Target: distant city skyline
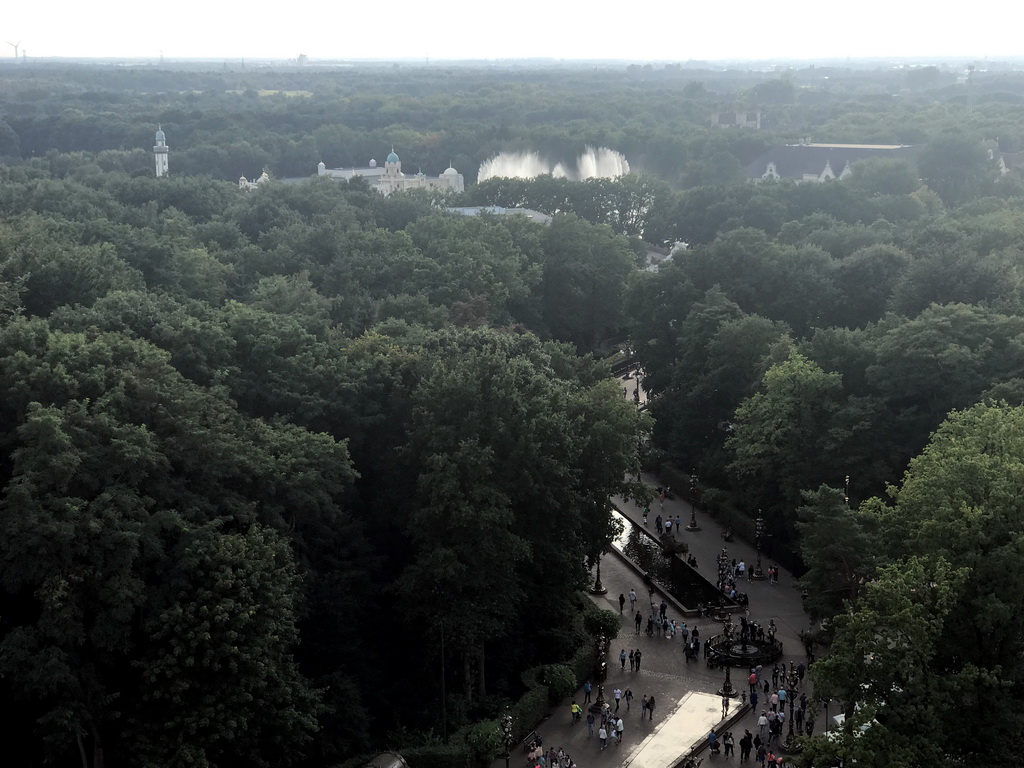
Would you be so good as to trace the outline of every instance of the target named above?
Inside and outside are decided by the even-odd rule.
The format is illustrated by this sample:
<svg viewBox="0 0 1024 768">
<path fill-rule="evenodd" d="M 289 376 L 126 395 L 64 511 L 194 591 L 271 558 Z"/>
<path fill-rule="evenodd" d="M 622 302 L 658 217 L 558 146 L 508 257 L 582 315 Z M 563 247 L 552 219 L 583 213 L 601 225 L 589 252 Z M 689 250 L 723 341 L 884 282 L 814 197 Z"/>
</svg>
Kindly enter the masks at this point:
<svg viewBox="0 0 1024 768">
<path fill-rule="evenodd" d="M 30 57 L 182 59 L 294 59 L 302 53 L 311 59 L 616 59 L 660 61 L 765 59 L 884 58 L 1018 58 L 1024 54 L 1018 35 L 1024 20 L 1024 2 L 1004 0 L 986 4 L 983 11 L 970 6 L 939 6 L 917 0 L 901 3 L 866 0 L 823 11 L 821 3 L 802 0 L 776 3 L 748 0 L 695 5 L 661 0 L 615 3 L 599 0 L 588 5 L 532 0 L 495 4 L 456 0 L 431 4 L 401 0 L 391 3 L 315 3 L 299 0 L 281 6 L 277 16 L 265 5 L 230 1 L 217 3 L 180 0 L 144 3 L 110 0 L 87 3 L 53 0 L 47 3 L 17 3 L 4 9 L 1 59 L 13 58 L 15 44 Z"/>
</svg>

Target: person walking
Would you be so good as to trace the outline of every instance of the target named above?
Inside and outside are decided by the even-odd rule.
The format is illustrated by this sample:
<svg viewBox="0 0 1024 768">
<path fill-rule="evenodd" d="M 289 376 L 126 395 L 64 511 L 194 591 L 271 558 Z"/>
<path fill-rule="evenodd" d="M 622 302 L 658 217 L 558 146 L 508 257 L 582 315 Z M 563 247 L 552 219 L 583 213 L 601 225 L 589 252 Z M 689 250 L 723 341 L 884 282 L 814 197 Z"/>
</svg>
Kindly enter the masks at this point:
<svg viewBox="0 0 1024 768">
<path fill-rule="evenodd" d="M 750 731 L 743 728 L 743 737 L 739 739 L 739 762 L 744 762 L 751 759 L 751 749 L 754 744 L 754 737 L 752 736 Z"/>
<path fill-rule="evenodd" d="M 724 748 L 724 756 L 727 758 L 733 754 L 734 746 L 734 740 L 731 731 L 727 731 L 722 740 Z"/>
<path fill-rule="evenodd" d="M 675 530 L 677 531 L 681 530 L 681 516 L 677 514 L 675 518 Z"/>
<path fill-rule="evenodd" d="M 587 716 L 586 720 L 588 727 L 588 737 L 592 737 L 594 734 L 594 728 L 596 719 L 593 712 L 589 712 Z"/>
<path fill-rule="evenodd" d="M 626 703 L 627 711 L 629 711 L 631 707 L 631 702 L 633 698 L 633 694 L 631 689 L 627 688 L 624 692 L 623 697 Z"/>
<path fill-rule="evenodd" d="M 673 519 L 670 516 L 666 517 L 664 524 L 665 532 L 665 536 L 672 534 Z"/>
<path fill-rule="evenodd" d="M 635 634 L 640 635 L 641 631 L 641 627 L 643 619 L 640 611 L 638 610 L 636 613 L 634 621 L 635 625 Z"/>
<path fill-rule="evenodd" d="M 649 717 L 653 722 L 653 715 L 655 707 L 655 697 L 652 695 L 648 700 L 648 709 Z"/>
<path fill-rule="evenodd" d="M 625 649 L 623 648 L 620 652 L 619 656 L 622 670 L 624 671 L 627 658 L 627 654 Z"/>
<path fill-rule="evenodd" d="M 757 704 L 758 700 L 758 694 L 756 690 L 753 690 L 750 694 L 750 700 L 751 710 L 756 711 Z"/>
<path fill-rule="evenodd" d="M 645 693 L 642 698 L 641 705 L 642 710 L 641 713 L 641 719 L 647 716 L 649 701 L 648 697 Z"/>
<path fill-rule="evenodd" d="M 621 688 L 616 687 L 613 692 L 613 696 L 615 703 L 615 711 L 618 712 L 620 705 L 622 694 Z"/>
<path fill-rule="evenodd" d="M 641 667 L 642 652 L 638 648 L 635 653 L 635 659 L 636 671 L 639 672 Z"/>
<path fill-rule="evenodd" d="M 765 738 L 766 732 L 768 726 L 768 722 L 767 713 L 763 710 L 757 721 L 759 736 L 763 739 Z"/>
<path fill-rule="evenodd" d="M 757 674 L 752 670 L 748 678 L 748 682 L 750 689 L 750 693 L 753 694 L 755 693 L 757 685 Z"/>
<path fill-rule="evenodd" d="M 728 714 L 729 705 L 731 700 L 729 696 L 723 694 L 722 699 L 722 719 L 725 720 Z"/>
<path fill-rule="evenodd" d="M 628 598 L 631 606 L 631 612 L 635 611 L 635 608 L 637 600 L 637 594 L 635 590 L 631 588 L 628 594 Z"/>
<path fill-rule="evenodd" d="M 582 709 L 574 699 L 571 705 L 571 719 L 572 725 L 576 724 L 580 721 L 582 713 Z"/>
<path fill-rule="evenodd" d="M 598 735 L 600 743 L 600 750 L 604 750 L 607 745 L 608 735 L 608 731 L 605 724 L 602 724 L 598 732 Z"/>
<path fill-rule="evenodd" d="M 585 695 L 584 699 L 584 703 L 590 703 L 591 699 L 592 685 L 588 679 L 583 686 L 583 690 Z"/>
<path fill-rule="evenodd" d="M 617 744 L 621 744 L 623 735 L 624 727 L 624 722 L 621 717 L 617 718 L 615 727 L 617 734 Z"/>
<path fill-rule="evenodd" d="M 650 510 L 649 506 L 645 506 L 643 509 L 643 523 L 646 528 L 648 525 L 648 517 Z"/>
<path fill-rule="evenodd" d="M 620 593 L 618 600 L 619 604 L 620 612 L 621 615 L 623 613 L 624 607 L 626 600 L 625 594 Z"/>
<path fill-rule="evenodd" d="M 635 649 L 630 649 L 628 656 L 629 663 L 630 667 L 630 672 L 635 670 Z"/>
</svg>

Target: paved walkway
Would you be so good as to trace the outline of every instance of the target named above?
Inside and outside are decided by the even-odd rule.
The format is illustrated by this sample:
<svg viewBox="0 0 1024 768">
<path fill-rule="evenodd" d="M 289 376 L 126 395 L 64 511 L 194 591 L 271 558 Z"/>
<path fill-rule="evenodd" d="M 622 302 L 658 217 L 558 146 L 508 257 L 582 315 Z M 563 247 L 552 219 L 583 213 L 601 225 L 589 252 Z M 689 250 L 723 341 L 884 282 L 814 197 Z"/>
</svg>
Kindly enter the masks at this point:
<svg viewBox="0 0 1024 768">
<path fill-rule="evenodd" d="M 721 698 L 715 694 L 724 681 L 724 671 L 709 669 L 703 661 L 686 663 L 680 640 L 635 633 L 627 601 L 621 631 L 610 647 L 608 677 L 605 683 L 605 698 L 613 702 L 613 690 L 633 690 L 633 705 L 628 711 L 623 701 L 619 710 L 625 725 L 622 745 L 610 745 L 602 751 L 596 735 L 589 737 L 586 722 L 571 724 L 570 705 L 573 699 L 582 704 L 585 698 L 581 688 L 574 697 L 566 698 L 537 729 L 543 735 L 545 748 L 563 748 L 581 768 L 607 768 L 630 765 L 634 768 L 669 768 L 688 750 L 695 734 L 705 734 L 709 723 L 720 723 Z M 797 633 L 809 625 L 790 575 L 781 570 L 779 585 L 758 582 L 742 584 L 750 599 L 750 618 L 765 623 L 774 617 L 779 630 L 777 636 L 784 644 L 784 660 L 804 661 L 804 652 Z M 754 562 L 754 548 L 739 542 L 725 543 L 721 537 L 722 529 L 708 514 L 697 510 L 701 532 L 680 531 L 677 536 L 688 543 L 705 575 L 714 575 L 716 555 L 727 546 L 729 557 Z M 608 594 L 591 597 L 599 607 L 618 612 L 618 596 L 634 589 L 638 596 L 638 608 L 645 609 L 648 593 L 640 576 L 614 553 L 602 558 L 601 577 Z M 681 515 L 684 525 L 689 522 L 691 508 L 688 502 L 666 499 L 663 514 Z M 641 671 L 631 672 L 627 661 L 624 670 L 619 663 L 619 651 L 642 650 Z M 755 733 L 758 712 L 749 712 L 731 728 L 737 745 L 745 727 Z M 642 512 L 638 506 L 619 498 L 612 500 L 629 519 L 642 526 Z M 721 625 L 710 620 L 684 619 L 691 630 L 696 625 L 705 639 L 719 630 Z M 644 696 L 654 696 L 656 703 L 653 719 L 640 718 L 640 700 Z M 526 757 L 518 746 L 512 752 L 512 768 L 526 767 Z M 745 690 L 743 670 L 734 670 L 733 683 L 737 690 Z M 655 476 L 646 474 L 641 478 L 651 486 L 661 485 Z M 651 511 L 651 518 L 662 511 L 656 500 Z M 493 768 L 504 768 L 504 758 L 494 762 Z M 691 692 L 715 695 L 689 698 Z M 669 610 L 669 618 L 683 619 Z M 662 597 L 657 591 L 654 598 L 660 603 Z M 810 698 L 809 681 L 804 684 Z"/>
</svg>

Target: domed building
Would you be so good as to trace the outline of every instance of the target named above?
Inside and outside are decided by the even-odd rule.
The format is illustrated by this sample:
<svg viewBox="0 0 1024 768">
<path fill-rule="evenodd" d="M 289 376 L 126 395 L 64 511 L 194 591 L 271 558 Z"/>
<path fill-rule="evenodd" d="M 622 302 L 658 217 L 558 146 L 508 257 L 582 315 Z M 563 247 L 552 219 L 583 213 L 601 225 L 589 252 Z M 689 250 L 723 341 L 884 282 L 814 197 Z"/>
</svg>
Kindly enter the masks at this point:
<svg viewBox="0 0 1024 768">
<path fill-rule="evenodd" d="M 464 191 L 464 176 L 451 166 L 438 177 L 425 175 L 421 170 L 414 175 L 408 176 L 403 173 L 401 160 L 392 147 L 392 151 L 387 156 L 383 167 L 379 167 L 373 158 L 366 167 L 340 168 L 328 169 L 323 161 L 318 164 L 318 175 L 334 179 L 349 180 L 356 177 L 365 177 L 373 187 L 384 195 L 416 188 L 449 189 L 459 192 Z"/>
</svg>

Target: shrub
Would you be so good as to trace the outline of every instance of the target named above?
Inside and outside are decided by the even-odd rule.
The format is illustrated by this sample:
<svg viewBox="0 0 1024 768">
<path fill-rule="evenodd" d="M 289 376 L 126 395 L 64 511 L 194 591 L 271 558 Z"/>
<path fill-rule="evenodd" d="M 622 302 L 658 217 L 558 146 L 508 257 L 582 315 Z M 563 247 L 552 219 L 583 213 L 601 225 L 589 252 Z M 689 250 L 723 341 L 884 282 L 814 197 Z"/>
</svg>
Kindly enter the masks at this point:
<svg viewBox="0 0 1024 768">
<path fill-rule="evenodd" d="M 504 752 L 503 736 L 500 723 L 496 720 L 485 720 L 467 727 L 462 733 L 462 739 L 468 748 L 472 761 L 478 764 L 486 765 Z"/>
<path fill-rule="evenodd" d="M 611 611 L 599 609 L 588 601 L 591 609 L 586 611 L 584 618 L 584 625 L 587 632 L 593 639 L 602 635 L 606 638 L 615 638 L 622 626 L 622 617 L 618 614 Z"/>
<path fill-rule="evenodd" d="M 553 705 L 563 698 L 572 694 L 578 686 L 576 674 L 571 667 L 561 664 L 551 664 L 541 666 L 538 676 L 541 682 L 547 686 L 549 703 Z"/>
</svg>

